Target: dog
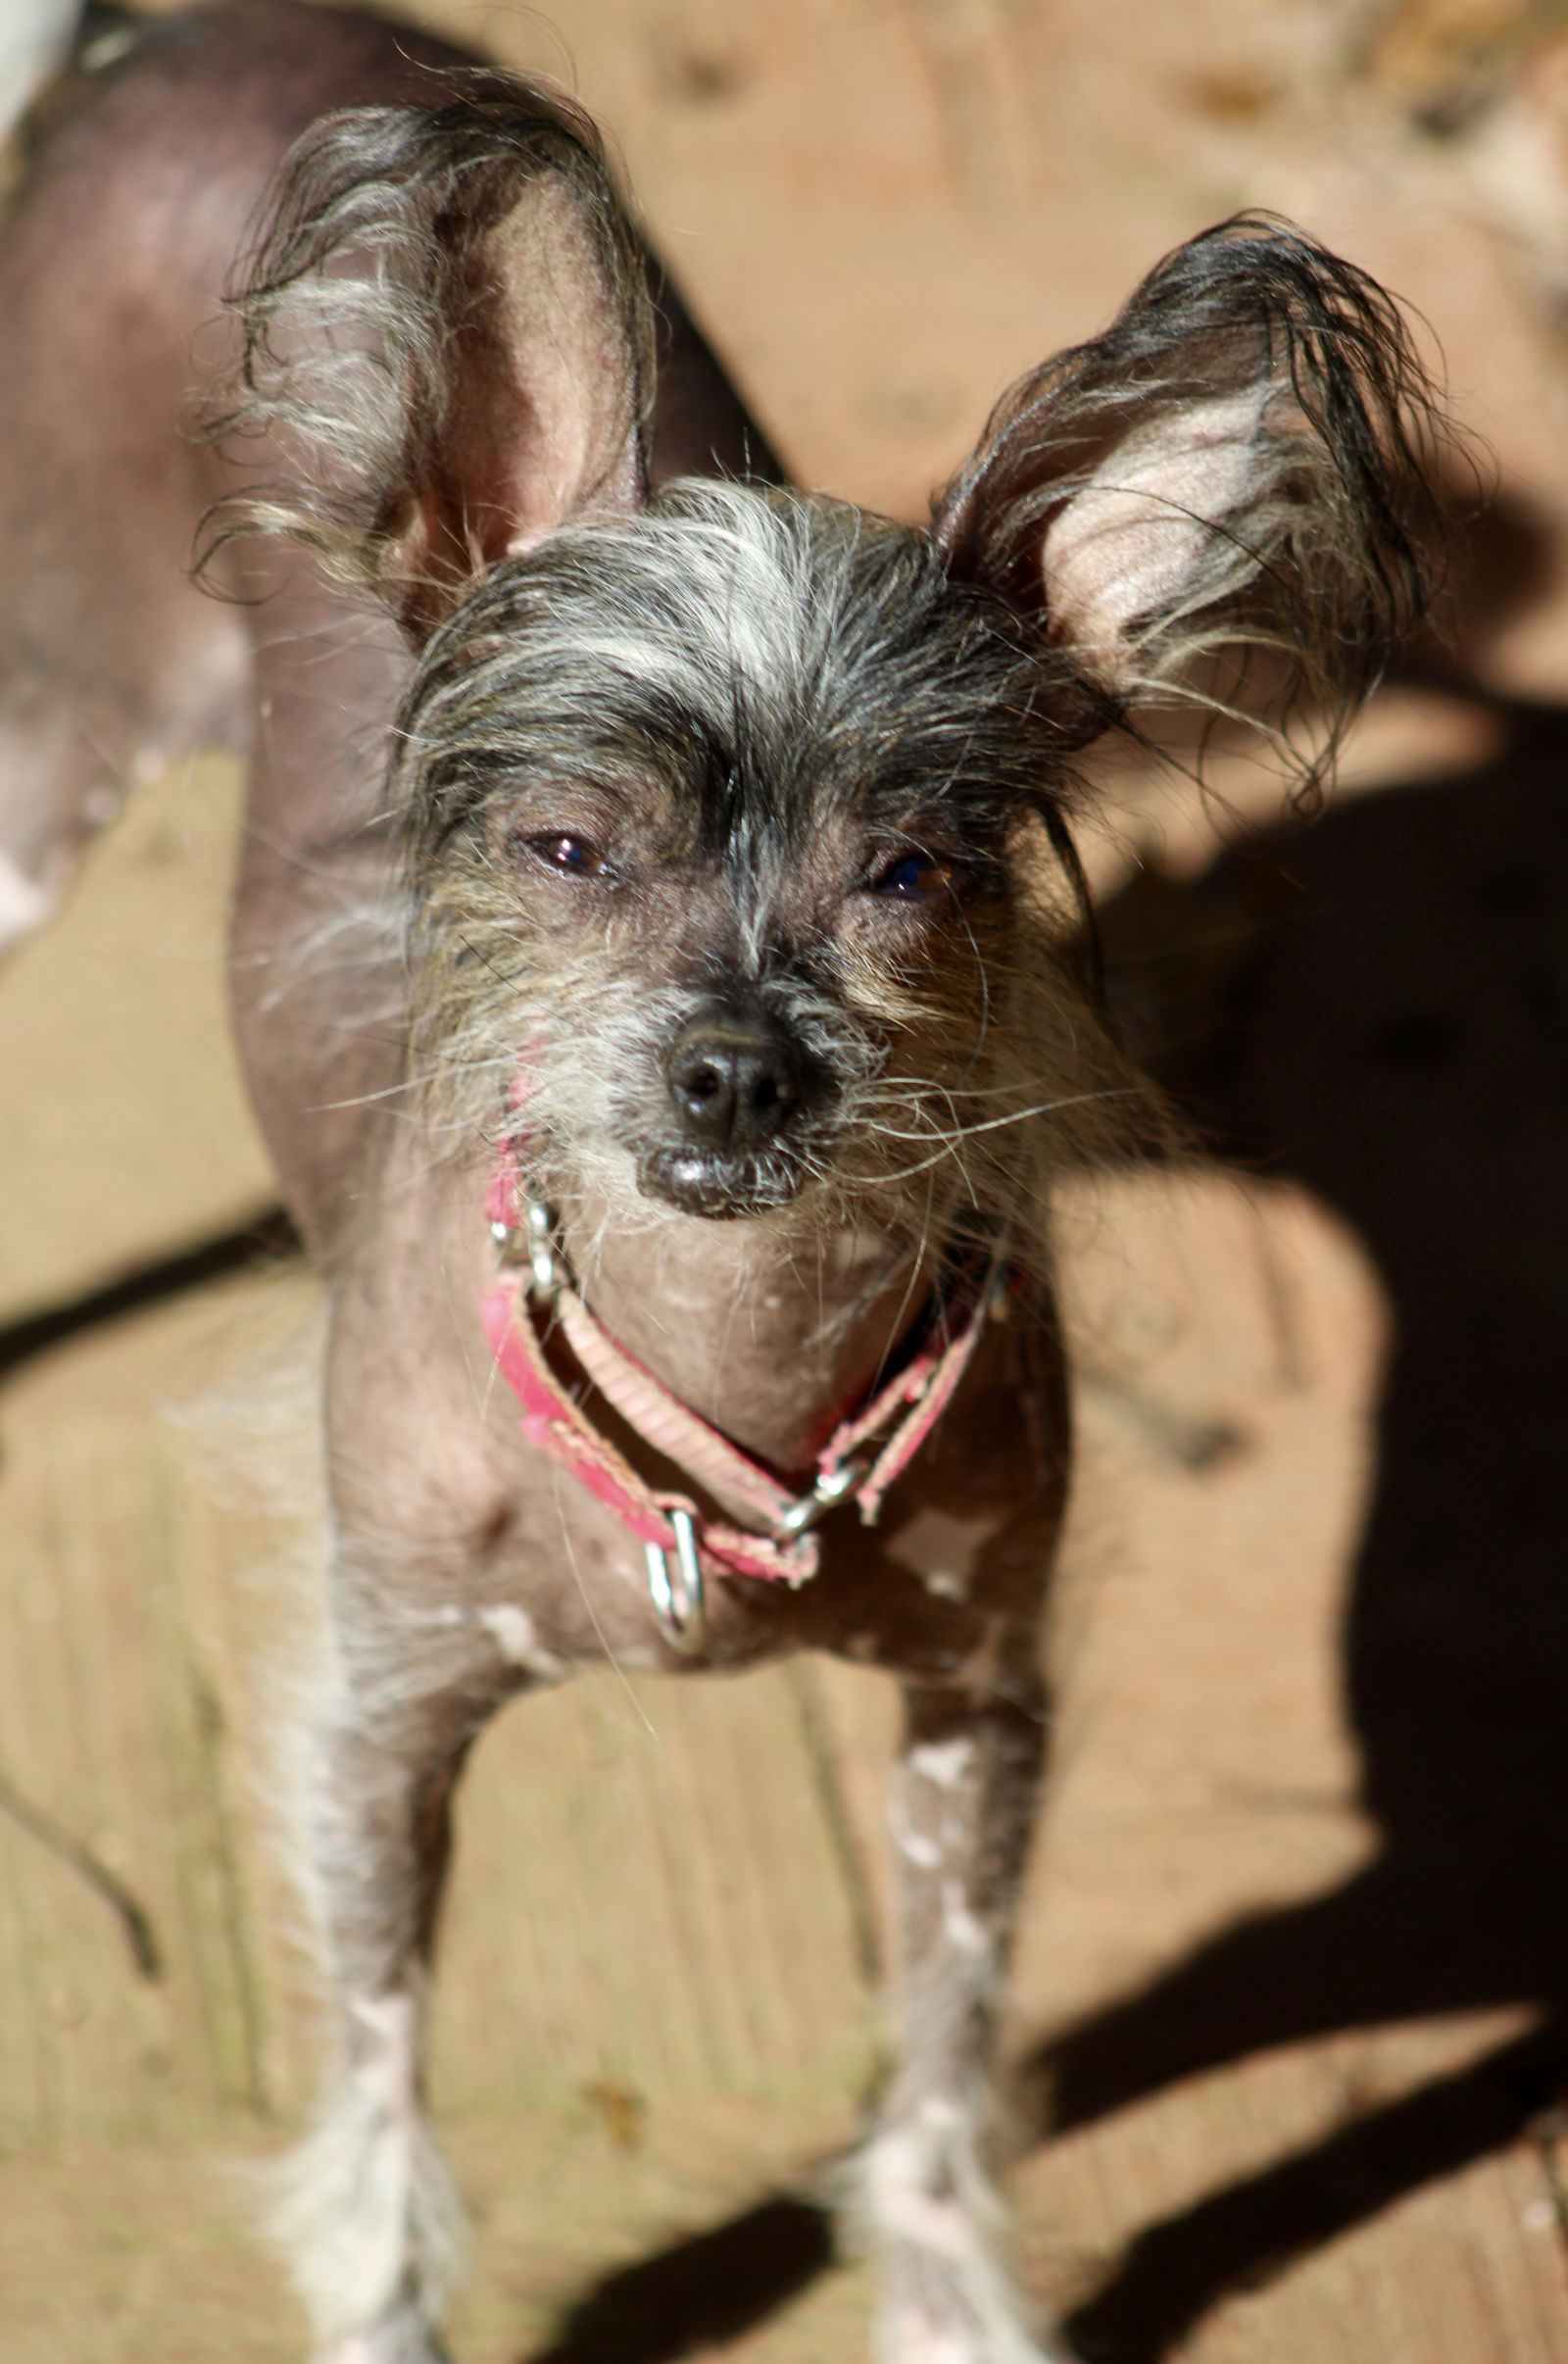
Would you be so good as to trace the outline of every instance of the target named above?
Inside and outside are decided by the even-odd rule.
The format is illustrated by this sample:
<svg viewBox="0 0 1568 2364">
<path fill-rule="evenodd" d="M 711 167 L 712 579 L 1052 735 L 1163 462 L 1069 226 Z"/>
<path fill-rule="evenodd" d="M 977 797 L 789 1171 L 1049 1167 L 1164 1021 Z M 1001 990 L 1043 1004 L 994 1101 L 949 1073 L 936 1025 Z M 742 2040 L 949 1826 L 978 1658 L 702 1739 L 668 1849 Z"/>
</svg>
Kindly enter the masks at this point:
<svg viewBox="0 0 1568 2364">
<path fill-rule="evenodd" d="M 323 2364 L 433 2364 L 455 2207 L 421 2114 L 419 2027 L 456 1783 L 468 1746 L 503 1700 L 605 1658 L 680 1673 L 822 1649 L 889 1670 L 906 1708 L 891 1816 L 901 1896 L 897 2062 L 857 2167 L 854 2204 L 882 2260 L 877 2354 L 898 2364 L 1060 2364 L 1007 2271 L 995 2188 L 994 2029 L 1048 1729 L 1038 1635 L 1069 1482 L 1068 1384 L 1051 1279 L 1050 1204 L 1061 1175 L 1156 1145 L 1161 1113 L 1102 1021 L 1085 936 L 1073 762 L 1102 733 L 1180 694 L 1229 713 L 1250 651 L 1274 676 L 1273 742 L 1289 754 L 1292 712 L 1348 712 L 1423 607 L 1433 399 L 1393 302 L 1357 270 L 1280 222 L 1237 219 L 1159 262 L 1110 327 L 1008 391 L 921 527 L 792 489 L 629 221 L 592 127 L 572 104 L 407 28 L 285 0 L 223 0 L 109 32 L 35 117 L 0 250 L 0 506 L 9 560 L 0 613 L 0 930 L 39 924 L 126 784 L 197 740 L 243 748 L 252 783 L 231 937 L 234 1015 L 251 1091 L 293 1214 L 326 1280 L 331 1652 L 310 1736 L 306 1852 L 339 2040 L 328 2090 L 282 2216 Z"/>
</svg>

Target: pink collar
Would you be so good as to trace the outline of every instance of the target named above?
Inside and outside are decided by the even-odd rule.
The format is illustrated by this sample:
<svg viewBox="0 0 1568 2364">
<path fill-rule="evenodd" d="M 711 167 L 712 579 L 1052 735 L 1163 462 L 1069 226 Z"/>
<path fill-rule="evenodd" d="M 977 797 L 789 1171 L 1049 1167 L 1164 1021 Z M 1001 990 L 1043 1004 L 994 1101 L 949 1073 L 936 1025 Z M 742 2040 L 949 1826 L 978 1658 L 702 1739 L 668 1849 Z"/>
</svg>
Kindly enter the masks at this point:
<svg viewBox="0 0 1568 2364">
<path fill-rule="evenodd" d="M 486 1210 L 506 1261 L 481 1304 L 481 1318 L 498 1368 L 520 1403 L 524 1434 L 569 1471 L 645 1545 L 651 1589 L 665 1638 L 684 1652 L 700 1649 L 706 1574 L 802 1585 L 818 1572 L 819 1541 L 808 1531 L 831 1507 L 853 1501 L 864 1524 L 875 1523 L 886 1491 L 906 1470 L 943 1413 L 975 1353 L 989 1312 L 1009 1280 L 998 1258 L 975 1255 L 938 1300 L 917 1345 L 894 1374 L 840 1422 L 817 1457 L 814 1484 L 798 1496 L 673 1395 L 603 1328 L 574 1286 L 554 1244 L 554 1220 L 542 1204 L 526 1201 L 526 1225 L 516 1223 L 521 1180 L 510 1152 L 491 1182 Z M 709 1517 L 688 1495 L 653 1488 L 586 1415 L 551 1363 L 550 1349 L 561 1349 L 638 1438 L 676 1467 L 734 1518 Z"/>
</svg>

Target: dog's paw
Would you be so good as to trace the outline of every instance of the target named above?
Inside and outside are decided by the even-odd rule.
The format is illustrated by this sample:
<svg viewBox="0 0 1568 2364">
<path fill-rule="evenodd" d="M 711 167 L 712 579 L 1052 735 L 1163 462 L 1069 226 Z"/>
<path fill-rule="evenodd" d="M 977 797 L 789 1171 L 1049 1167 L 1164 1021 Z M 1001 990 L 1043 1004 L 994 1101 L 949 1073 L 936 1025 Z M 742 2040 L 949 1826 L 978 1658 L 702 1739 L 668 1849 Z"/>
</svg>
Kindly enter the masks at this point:
<svg viewBox="0 0 1568 2364">
<path fill-rule="evenodd" d="M 989 2334 L 977 2334 L 973 2328 L 938 2327 L 919 2317 L 906 2316 L 886 2328 L 877 2351 L 877 2364 L 1078 2364 L 1071 2351 L 1055 2343 L 1046 2347 L 1021 2331 L 1012 2328 L 1003 2335 L 1005 2344 L 1000 2346 Z"/>
<path fill-rule="evenodd" d="M 448 2353 L 422 2316 L 416 2309 L 404 2307 L 396 2310 L 372 2326 L 341 2335 L 318 2352 L 314 2364 L 450 2364 Z"/>
<path fill-rule="evenodd" d="M 878 2310 L 875 2348 L 876 2364 L 1076 2364 L 1066 2344 L 1041 2339 L 1028 2325 L 1025 2306 L 993 2258 L 961 2258 L 902 2244 L 885 2255 L 882 2300 Z"/>
</svg>

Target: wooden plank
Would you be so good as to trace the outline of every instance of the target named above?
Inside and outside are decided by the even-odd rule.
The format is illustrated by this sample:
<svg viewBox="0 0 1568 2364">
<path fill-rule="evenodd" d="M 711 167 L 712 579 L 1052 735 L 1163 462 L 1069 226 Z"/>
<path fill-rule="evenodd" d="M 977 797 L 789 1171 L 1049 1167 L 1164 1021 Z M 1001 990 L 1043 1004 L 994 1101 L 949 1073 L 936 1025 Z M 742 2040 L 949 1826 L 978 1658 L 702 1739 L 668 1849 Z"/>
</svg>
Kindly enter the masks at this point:
<svg viewBox="0 0 1568 2364">
<path fill-rule="evenodd" d="M 872 2062 L 869 2003 L 859 1978 L 853 1916 L 825 1830 L 790 1675 L 777 1671 L 705 1685 L 600 1676 L 514 1707 L 482 1744 L 466 1789 L 437 2015 L 436 2094 L 455 2111 L 495 2103 L 565 2106 L 591 2087 L 622 2093 L 636 2114 L 672 2096 L 713 2093 L 789 2101 L 839 2101 L 864 2084 Z"/>
<path fill-rule="evenodd" d="M 154 2134 L 230 2106 L 260 2107 L 259 2007 L 217 1691 L 192 1643 L 180 1594 L 180 1476 L 144 1423 L 113 1419 L 18 1433 L 3 1494 L 9 1549 L 0 1576 L 5 1783 L 18 1799 L 47 1815 L 120 1880 L 145 1910 L 161 1960 L 157 1979 L 139 1976 L 124 1930 L 99 1895 L 12 1815 L 0 1824 L 9 1909 L 1 1941 L 11 1954 L 0 2017 L 24 2016 L 0 2042 L 6 2068 L 0 2116 L 9 2142 Z"/>
<path fill-rule="evenodd" d="M 1345 96 L 1332 11 L 945 7 L 928 0 L 770 0 L 743 14 L 699 0 L 632 19 L 623 0 L 561 0 L 559 36 L 523 15 L 488 26 L 517 61 L 567 72 L 622 140 L 657 232 L 804 473 L 906 514 L 955 462 L 1004 378 L 1105 318 L 1157 249 L 1242 201 L 1298 210 L 1404 287 L 1477 368 L 1490 438 L 1561 517 L 1568 495 L 1551 327 L 1532 319 L 1451 143 L 1437 152 Z M 164 1987 L 144 1990 L 101 1902 L 19 1827 L 0 1818 L 0 2132 L 21 2147 L 0 2163 L 7 2364 L 296 2355 L 300 2336 L 272 2278 L 214 2201 L 213 2144 L 255 2147 L 260 2103 L 288 2114 L 303 2088 L 303 2027 L 263 1846 L 256 1654 L 276 1596 L 237 1579 L 259 1538 L 206 1503 L 143 1404 L 191 1340 L 179 1313 L 57 1358 L 8 1398 L 0 1500 L 0 1766 L 146 1897 L 170 1955 Z M 575 2287 L 738 2210 L 844 2137 L 874 2044 L 857 1901 L 800 1708 L 819 1698 L 872 1888 L 882 1879 L 881 1787 L 894 1702 L 880 1680 L 835 1669 L 804 1696 L 781 1679 L 699 1693 L 603 1683 L 517 1710 L 484 1746 L 466 1805 L 441 2008 L 439 2098 L 480 2216 L 479 2280 L 459 2320 L 463 2353 L 512 2359 Z M 1270 1193 L 1177 1215 L 1150 1190 L 1106 1194 L 1079 1236 L 1089 1476 L 1053 1646 L 1061 1678 L 1054 1785 L 1019 1967 L 1020 2044 L 1138 1991 L 1237 1916 L 1333 1893 L 1371 1848 L 1337 1694 L 1336 1618 L 1362 1494 L 1378 1306 L 1355 1254 L 1316 1215 Z M 1300 2042 L 1178 2083 L 1031 2155 L 1019 2179 L 1034 2273 L 1066 2302 L 1140 2271 L 1187 2364 L 1545 2364 L 1568 2353 L 1559 2206 L 1543 2152 L 1524 2142 L 1444 2177 L 1294 2261 L 1265 2255 L 1190 2328 L 1172 2313 L 1194 2251 L 1274 2179 L 1354 2147 L 1366 2120 L 1471 2073 L 1519 2024 L 1499 2012 Z M 0 1298 L 14 1308 L 232 1217 L 268 1187 L 224 1041 L 216 957 L 234 774 L 204 765 L 137 806 L 64 924 L 11 965 L 0 1000 L 6 1212 Z M 863 2353 L 863 2282 L 829 2277 L 764 2328 L 709 2349 L 808 2364 Z M 1148 778 L 1127 784 L 1108 874 L 1162 838 L 1203 861 L 1208 821 Z M 1200 1479 L 1160 1458 L 1149 1410 L 1236 1418 L 1249 1449 Z M 1567 637 L 1549 597 L 1486 660 L 1511 684 L 1560 689 Z M 1283 1298 L 1260 1284 L 1259 1225 L 1292 1278 Z M 116 1153 L 112 1181 L 82 1150 L 83 1112 Z M 424 12 L 462 30 L 472 13 L 455 0 Z"/>
<path fill-rule="evenodd" d="M 0 1149 L 8 1181 L 0 1229 L 0 1306 L 6 1318 L 96 1284 L 144 1256 L 183 1246 L 241 1218 L 275 1194 L 270 1168 L 236 1070 L 228 1032 L 221 952 L 241 777 L 233 760 L 215 755 L 175 768 L 137 795 L 86 869 L 66 915 L 8 956 L 0 1007 Z"/>
</svg>

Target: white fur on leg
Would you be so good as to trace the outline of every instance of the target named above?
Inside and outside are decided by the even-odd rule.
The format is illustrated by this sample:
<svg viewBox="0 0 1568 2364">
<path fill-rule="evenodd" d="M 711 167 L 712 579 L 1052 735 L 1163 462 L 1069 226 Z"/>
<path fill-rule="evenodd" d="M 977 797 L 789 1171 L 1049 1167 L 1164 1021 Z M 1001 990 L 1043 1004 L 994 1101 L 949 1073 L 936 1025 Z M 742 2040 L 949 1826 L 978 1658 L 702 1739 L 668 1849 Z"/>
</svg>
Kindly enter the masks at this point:
<svg viewBox="0 0 1568 2364">
<path fill-rule="evenodd" d="M 1043 2345 L 1031 2328 L 1027 2303 L 1008 2272 L 1002 2253 L 1004 2210 L 977 2153 L 972 2109 L 957 2100 L 929 2096 L 911 2119 L 888 2125 L 867 2142 L 856 2163 L 850 2221 L 865 2244 L 878 2252 L 880 2288 L 875 2343 L 876 2364 L 1073 2364 L 1065 2345 Z"/>
<path fill-rule="evenodd" d="M 440 2364 L 441 2352 L 430 2328 L 460 2241 L 461 2210 L 419 2107 L 416 2063 L 416 2004 L 412 1995 L 401 1994 L 352 2002 L 356 2063 L 319 2124 L 289 2161 L 283 2192 L 271 2212 L 271 2228 L 318 2332 L 320 2364 Z"/>
<path fill-rule="evenodd" d="M 351 2334 L 318 2351 L 318 2364 L 450 2364 L 446 2350 L 436 2341 L 421 2314 L 413 2308 L 402 2307 L 365 2331 Z"/>
<path fill-rule="evenodd" d="M 39 928 L 53 909 L 58 898 L 50 889 L 32 879 L 6 854 L 0 852 L 0 951 L 17 943 Z"/>
</svg>

